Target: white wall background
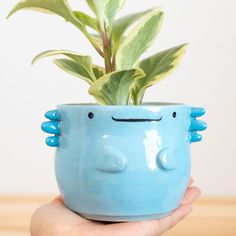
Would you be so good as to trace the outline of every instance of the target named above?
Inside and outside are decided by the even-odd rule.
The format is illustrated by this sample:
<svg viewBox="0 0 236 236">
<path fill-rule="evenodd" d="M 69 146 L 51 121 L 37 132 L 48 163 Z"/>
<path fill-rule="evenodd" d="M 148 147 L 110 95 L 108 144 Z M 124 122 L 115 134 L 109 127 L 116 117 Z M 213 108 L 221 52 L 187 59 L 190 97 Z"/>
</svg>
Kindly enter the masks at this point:
<svg viewBox="0 0 236 236">
<path fill-rule="evenodd" d="M 98 57 L 82 35 L 71 25 L 66 23 L 58 17 L 25 11 L 20 12 L 8 20 L 4 19 L 11 8 L 16 4 L 17 0 L 0 1 L 0 126 L 0 194 L 15 193 L 32 193 L 49 194 L 58 192 L 54 176 L 54 150 L 45 146 L 44 141 L 45 136 L 40 130 L 40 125 L 43 119 L 43 113 L 61 103 L 80 102 L 90 102 L 94 100 L 87 94 L 88 87 L 84 82 L 70 76 L 56 68 L 49 60 L 42 61 L 33 67 L 30 66 L 31 59 L 39 52 L 49 49 L 69 49 L 85 54 L 94 54 L 95 62 L 99 62 Z M 236 195 L 236 105 L 236 58 L 236 0 L 230 0 L 161 0 L 137 1 L 127 0 L 127 4 L 121 14 L 127 14 L 157 5 L 162 5 L 165 12 L 165 21 L 158 40 L 147 53 L 148 54 L 186 42 L 191 44 L 181 66 L 166 80 L 149 90 L 145 98 L 146 101 L 167 101 L 184 102 L 200 106 L 206 107 L 207 113 L 204 119 L 209 123 L 209 129 L 204 134 L 204 142 L 192 146 L 193 176 L 205 195 Z M 74 0 L 70 2 L 74 8 L 87 9 L 83 1 Z"/>
</svg>

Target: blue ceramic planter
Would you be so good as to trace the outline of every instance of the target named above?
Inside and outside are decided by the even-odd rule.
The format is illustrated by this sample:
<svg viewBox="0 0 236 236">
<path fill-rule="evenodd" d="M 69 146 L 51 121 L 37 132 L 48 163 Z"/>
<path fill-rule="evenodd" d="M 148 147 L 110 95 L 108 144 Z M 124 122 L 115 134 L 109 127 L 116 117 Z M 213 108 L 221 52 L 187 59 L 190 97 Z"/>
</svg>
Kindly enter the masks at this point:
<svg viewBox="0 0 236 236">
<path fill-rule="evenodd" d="M 140 106 L 104 106 L 84 104 L 72 105 L 59 105 L 58 110 L 46 112 L 46 117 L 52 121 L 42 123 L 42 130 L 56 135 L 47 139 L 47 145 L 57 147 L 55 162 L 58 186 L 67 206 L 74 211 L 89 219 L 105 221 L 130 221 L 154 219 L 162 217 L 168 214 L 178 207 L 188 185 L 190 174 L 190 142 L 201 141 L 201 136 L 196 132 L 206 129 L 206 123 L 195 119 L 206 112 L 201 108 L 193 108 L 187 105 L 177 104 L 154 103 Z"/>
</svg>

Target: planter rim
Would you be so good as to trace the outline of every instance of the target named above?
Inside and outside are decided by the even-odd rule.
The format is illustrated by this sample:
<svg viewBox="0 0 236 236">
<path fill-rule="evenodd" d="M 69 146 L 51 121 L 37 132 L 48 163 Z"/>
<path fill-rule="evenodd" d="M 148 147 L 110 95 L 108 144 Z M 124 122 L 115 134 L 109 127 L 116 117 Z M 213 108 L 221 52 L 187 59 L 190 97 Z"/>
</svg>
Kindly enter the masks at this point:
<svg viewBox="0 0 236 236">
<path fill-rule="evenodd" d="M 88 107 L 99 108 L 103 109 L 106 108 L 110 109 L 131 108 L 140 108 L 159 107 L 187 107 L 191 106 L 189 104 L 181 103 L 163 102 L 147 102 L 140 105 L 132 105 L 134 104 L 126 105 L 101 105 L 94 103 L 82 103 L 60 104 L 56 107 L 60 108 L 67 107 L 67 108 L 84 107 Z"/>
</svg>

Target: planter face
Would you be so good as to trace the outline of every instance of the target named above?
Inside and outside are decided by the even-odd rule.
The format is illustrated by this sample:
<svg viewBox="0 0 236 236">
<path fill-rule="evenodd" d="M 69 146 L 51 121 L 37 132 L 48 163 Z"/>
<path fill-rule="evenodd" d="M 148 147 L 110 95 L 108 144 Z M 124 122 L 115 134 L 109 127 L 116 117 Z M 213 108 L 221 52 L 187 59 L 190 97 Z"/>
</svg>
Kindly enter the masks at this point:
<svg viewBox="0 0 236 236">
<path fill-rule="evenodd" d="M 142 106 L 107 106 L 85 105 L 60 105 L 58 109 L 61 119 L 61 134 L 60 145 L 57 149 L 55 162 L 56 168 L 56 176 L 60 191 L 65 200 L 65 204 L 74 211 L 90 219 L 110 221 L 121 221 L 144 220 L 162 217 L 177 208 L 187 188 L 190 176 L 190 144 L 189 137 L 190 115 L 190 107 L 186 105 L 162 104 L 149 104 Z"/>
</svg>

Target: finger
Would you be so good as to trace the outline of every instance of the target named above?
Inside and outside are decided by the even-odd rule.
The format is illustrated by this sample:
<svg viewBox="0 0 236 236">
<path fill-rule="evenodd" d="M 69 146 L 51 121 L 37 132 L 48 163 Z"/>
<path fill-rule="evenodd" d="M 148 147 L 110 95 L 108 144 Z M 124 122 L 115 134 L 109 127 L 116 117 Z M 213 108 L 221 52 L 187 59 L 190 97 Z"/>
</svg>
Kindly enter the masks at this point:
<svg viewBox="0 0 236 236">
<path fill-rule="evenodd" d="M 192 185 L 194 181 L 192 177 L 190 177 L 189 184 L 190 187 Z"/>
<path fill-rule="evenodd" d="M 168 216 L 158 220 L 154 220 L 150 221 L 139 222 L 139 224 L 142 230 L 138 232 L 142 232 L 142 234 L 133 234 L 136 235 L 149 236 L 153 236 L 160 235 L 167 231 L 173 227 L 180 221 L 185 217 L 192 212 L 192 210 L 191 206 L 186 205 L 182 205 L 184 206 L 181 206 L 176 210 Z"/>
<path fill-rule="evenodd" d="M 157 233 L 159 230 L 159 234 L 162 234 L 168 230 L 172 228 L 178 223 L 182 220 L 192 212 L 192 207 L 188 205 L 182 205 L 176 210 L 168 216 L 162 219 L 160 219 L 158 225 L 157 224 L 156 229 Z"/>
<path fill-rule="evenodd" d="M 155 220 L 138 222 L 129 222 L 116 224 L 106 225 L 102 227 L 102 233 L 105 235 L 111 235 L 116 236 L 120 235 L 139 236 L 154 236 L 162 234 L 175 225 L 182 219 L 191 213 L 192 209 L 191 207 L 187 205 L 182 205 L 184 206 L 181 206 L 175 211 L 170 215 L 164 218 L 159 220 Z"/>
<path fill-rule="evenodd" d="M 41 126 L 41 128 L 44 132 L 57 135 L 60 135 L 60 126 L 59 122 L 52 121 L 50 122 L 43 122 Z"/>
<path fill-rule="evenodd" d="M 62 196 L 60 195 L 58 196 L 54 199 L 51 201 L 53 202 L 61 204 L 64 204 L 64 200 Z"/>
<path fill-rule="evenodd" d="M 47 112 L 46 111 L 45 116 L 46 118 L 51 120 L 54 121 L 60 121 L 60 116 L 58 110 L 52 110 Z"/>
<path fill-rule="evenodd" d="M 195 201 L 201 194 L 201 192 L 199 188 L 195 187 L 189 187 L 187 190 L 187 191 L 184 197 L 181 202 L 182 205 L 189 205 L 193 203 L 193 201 Z"/>
</svg>

